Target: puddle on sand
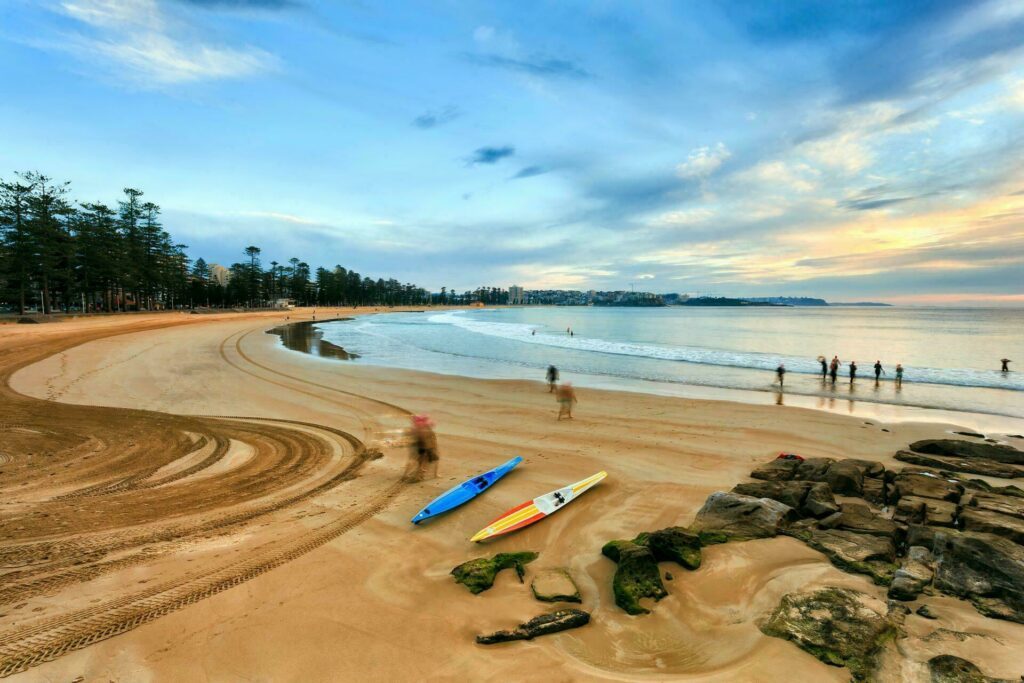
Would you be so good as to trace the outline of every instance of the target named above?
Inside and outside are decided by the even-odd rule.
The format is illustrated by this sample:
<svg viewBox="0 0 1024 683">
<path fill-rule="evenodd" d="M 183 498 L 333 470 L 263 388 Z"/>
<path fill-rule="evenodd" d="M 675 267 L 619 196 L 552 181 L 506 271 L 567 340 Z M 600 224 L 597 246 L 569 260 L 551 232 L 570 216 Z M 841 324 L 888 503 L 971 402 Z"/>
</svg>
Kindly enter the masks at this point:
<svg viewBox="0 0 1024 683">
<path fill-rule="evenodd" d="M 343 348 L 323 339 L 321 330 L 317 329 L 316 325 L 325 322 L 332 322 L 352 319 L 350 318 L 336 318 L 322 321 L 302 321 L 288 324 L 267 330 L 267 334 L 273 334 L 280 337 L 284 346 L 289 349 L 306 353 L 317 356 L 342 360 L 349 360 L 359 358 L 358 354 L 348 352 Z"/>
</svg>

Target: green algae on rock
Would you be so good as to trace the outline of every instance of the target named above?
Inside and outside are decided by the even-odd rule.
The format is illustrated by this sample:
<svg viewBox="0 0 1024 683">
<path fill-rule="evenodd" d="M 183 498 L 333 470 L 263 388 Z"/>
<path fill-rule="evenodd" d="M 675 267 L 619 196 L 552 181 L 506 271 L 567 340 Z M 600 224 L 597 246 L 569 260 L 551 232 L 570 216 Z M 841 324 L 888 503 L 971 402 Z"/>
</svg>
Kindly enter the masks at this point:
<svg viewBox="0 0 1024 683">
<path fill-rule="evenodd" d="M 525 565 L 537 559 L 539 553 L 533 552 L 518 552 L 514 553 L 499 553 L 490 558 L 477 558 L 459 565 L 450 572 L 457 583 L 465 585 L 472 593 L 477 594 L 492 587 L 497 573 L 504 569 L 514 568 L 521 583 L 525 572 Z"/>
<path fill-rule="evenodd" d="M 887 617 L 871 606 L 871 602 L 880 602 L 860 592 L 844 588 L 829 587 L 806 593 L 791 593 L 783 596 L 781 603 L 759 628 L 767 635 L 789 640 L 827 664 L 848 667 L 854 681 L 869 680 L 877 664 L 876 658 L 885 643 L 895 637 L 897 629 Z"/>
<path fill-rule="evenodd" d="M 668 595 L 661 578 L 656 558 L 650 548 L 630 541 L 611 541 L 602 548 L 602 554 L 618 563 L 613 580 L 613 592 L 616 604 L 631 615 L 645 614 L 650 612 L 640 604 L 639 600 L 643 598 L 652 598 L 657 601 Z"/>
</svg>

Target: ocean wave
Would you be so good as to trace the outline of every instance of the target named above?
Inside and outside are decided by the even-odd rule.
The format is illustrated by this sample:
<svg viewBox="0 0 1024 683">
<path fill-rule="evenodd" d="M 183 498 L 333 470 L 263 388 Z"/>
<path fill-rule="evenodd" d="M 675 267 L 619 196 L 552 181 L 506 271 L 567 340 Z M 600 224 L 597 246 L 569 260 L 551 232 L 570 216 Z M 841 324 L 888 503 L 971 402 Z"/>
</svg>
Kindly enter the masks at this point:
<svg viewBox="0 0 1024 683">
<path fill-rule="evenodd" d="M 451 325 L 473 333 L 531 344 L 587 352 L 727 367 L 774 371 L 779 363 L 784 363 L 788 372 L 816 375 L 820 373 L 820 363 L 814 359 L 802 357 L 752 352 L 741 352 L 701 347 L 673 346 L 617 341 L 545 332 L 540 326 L 523 323 L 491 322 L 474 319 L 461 312 L 447 312 L 429 316 L 428 323 Z M 906 382 L 1024 391 L 1024 377 L 1020 377 L 1021 373 L 1013 373 L 1009 376 L 999 372 L 956 368 L 937 368 L 905 366 L 905 378 Z M 873 375 L 872 365 L 861 365 L 858 373 L 863 379 Z M 845 363 L 842 370 L 844 375 L 848 372 Z"/>
</svg>

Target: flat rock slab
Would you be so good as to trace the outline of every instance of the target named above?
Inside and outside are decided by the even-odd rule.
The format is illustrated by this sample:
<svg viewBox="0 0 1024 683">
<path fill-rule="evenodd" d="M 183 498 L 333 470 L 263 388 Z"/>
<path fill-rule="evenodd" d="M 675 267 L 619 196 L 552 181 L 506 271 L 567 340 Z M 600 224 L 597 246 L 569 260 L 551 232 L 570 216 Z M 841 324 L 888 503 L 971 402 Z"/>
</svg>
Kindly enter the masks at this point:
<svg viewBox="0 0 1024 683">
<path fill-rule="evenodd" d="M 967 459 L 985 459 L 1012 464 L 1024 465 L 1024 452 L 1008 445 L 996 445 L 971 441 L 957 440 L 924 440 L 910 444 L 910 449 L 915 452 L 932 455 L 956 457 Z"/>
<path fill-rule="evenodd" d="M 582 602 L 578 587 L 567 569 L 561 568 L 541 569 L 531 582 L 531 588 L 535 599 L 546 602 L 569 602 L 578 603 Z"/>
<path fill-rule="evenodd" d="M 476 636 L 476 643 L 488 645 L 518 640 L 530 640 L 536 637 L 551 634 L 589 624 L 590 616 L 588 612 L 574 608 L 570 608 L 535 617 L 511 630 L 504 630 L 489 634 Z"/>
</svg>

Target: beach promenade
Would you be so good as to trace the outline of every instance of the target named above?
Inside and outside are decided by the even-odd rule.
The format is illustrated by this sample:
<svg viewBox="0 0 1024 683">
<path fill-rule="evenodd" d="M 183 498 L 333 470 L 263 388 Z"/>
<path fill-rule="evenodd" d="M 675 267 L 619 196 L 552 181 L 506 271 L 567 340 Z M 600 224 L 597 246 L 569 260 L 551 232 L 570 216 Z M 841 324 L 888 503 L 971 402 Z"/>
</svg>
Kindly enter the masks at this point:
<svg viewBox="0 0 1024 683">
<path fill-rule="evenodd" d="M 788 592 L 824 586 L 850 587 L 884 600 L 885 588 L 835 568 L 823 555 L 788 536 L 707 547 L 699 572 L 678 572 L 653 614 L 631 617 L 615 606 L 610 584 L 615 565 L 600 554 L 603 543 L 647 530 L 689 524 L 709 494 L 748 480 L 749 471 L 783 451 L 812 457 L 859 458 L 901 467 L 892 455 L 915 440 L 945 437 L 959 425 L 881 422 L 805 409 L 581 389 L 573 421 L 556 422 L 554 401 L 541 381 L 482 380 L 351 364 L 287 351 L 267 329 L 312 317 L 310 309 L 282 313 L 110 316 L 39 325 L 0 325 L 0 492 L 0 673 L 12 680 L 526 680 L 665 679 L 720 681 L 845 681 L 849 671 L 824 664 L 787 641 L 762 635 L 757 623 Z M 488 648 L 474 644 L 475 635 L 513 626 L 545 610 L 511 572 L 500 573 L 493 590 L 473 596 L 448 576 L 453 567 L 475 557 L 514 550 L 541 553 L 528 570 L 566 566 L 578 582 L 591 625 L 536 641 Z M 933 636 L 936 625 L 912 614 L 892 680 L 922 675 L 928 658 L 949 652 L 981 664 L 989 676 L 1018 677 L 1024 625 L 984 618 L 966 602 L 935 596 L 944 628 L 980 634 L 967 641 Z M 466 539 L 511 505 L 602 469 L 609 478 L 552 518 L 479 547 Z M 408 521 L 426 502 L 450 486 L 517 455 L 525 461 L 490 492 L 455 512 L 414 528 Z M 409 415 L 426 413 L 436 422 L 441 460 L 437 480 L 403 483 Z M 317 319 L 372 311 L 317 310 Z"/>
</svg>

